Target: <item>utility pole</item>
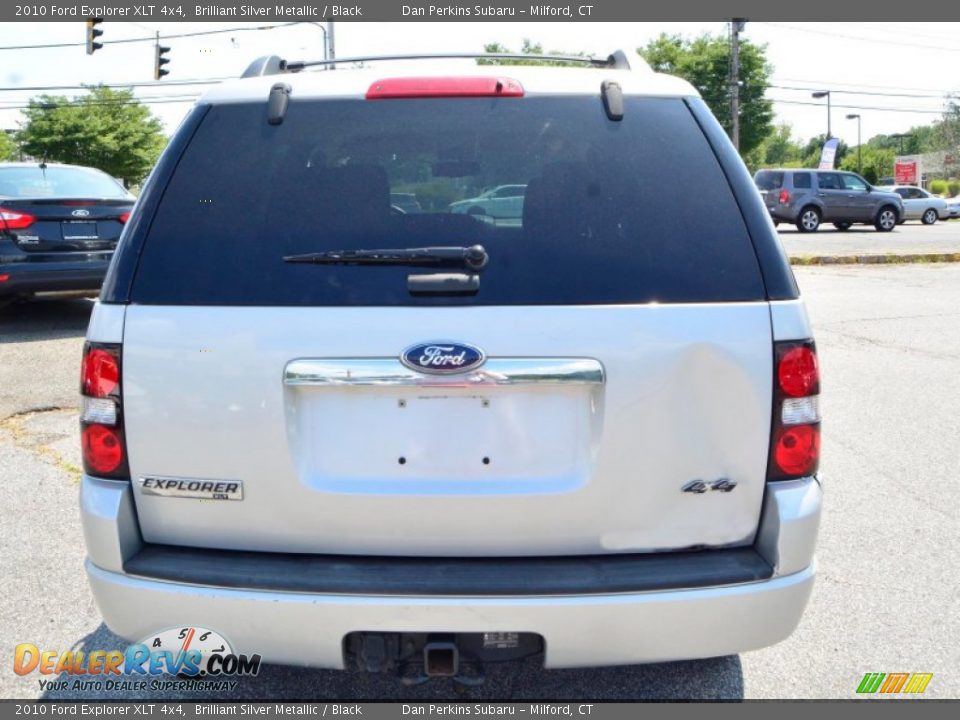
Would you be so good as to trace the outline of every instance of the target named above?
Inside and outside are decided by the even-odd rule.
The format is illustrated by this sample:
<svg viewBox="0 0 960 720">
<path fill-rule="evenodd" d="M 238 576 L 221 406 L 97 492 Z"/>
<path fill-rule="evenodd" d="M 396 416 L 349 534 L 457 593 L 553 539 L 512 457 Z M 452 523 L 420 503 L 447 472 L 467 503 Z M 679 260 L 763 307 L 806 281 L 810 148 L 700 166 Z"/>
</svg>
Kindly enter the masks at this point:
<svg viewBox="0 0 960 720">
<path fill-rule="evenodd" d="M 731 138 L 733 145 L 739 152 L 740 142 L 740 40 L 739 35 L 744 29 L 746 20 L 741 18 L 733 18 L 731 24 L 731 75 L 730 79 L 731 99 Z"/>
</svg>

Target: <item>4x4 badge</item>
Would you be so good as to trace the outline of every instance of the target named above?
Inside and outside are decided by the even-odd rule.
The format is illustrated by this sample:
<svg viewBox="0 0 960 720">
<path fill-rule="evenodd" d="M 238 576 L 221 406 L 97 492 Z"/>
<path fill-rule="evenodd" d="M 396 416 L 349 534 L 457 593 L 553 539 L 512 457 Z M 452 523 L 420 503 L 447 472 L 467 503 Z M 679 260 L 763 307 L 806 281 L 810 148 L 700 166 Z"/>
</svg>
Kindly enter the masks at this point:
<svg viewBox="0 0 960 720">
<path fill-rule="evenodd" d="M 709 491 L 731 492 L 737 485 L 736 482 L 723 478 L 708 482 L 697 480 L 691 482 L 683 486 L 682 491 L 697 494 L 703 494 Z"/>
<path fill-rule="evenodd" d="M 400 360 L 406 367 L 422 373 L 435 374 L 448 374 L 463 373 L 478 367 L 484 363 L 486 359 L 484 354 L 480 349 L 470 345 L 449 341 L 435 341 L 411 346 L 401 353 Z"/>
</svg>

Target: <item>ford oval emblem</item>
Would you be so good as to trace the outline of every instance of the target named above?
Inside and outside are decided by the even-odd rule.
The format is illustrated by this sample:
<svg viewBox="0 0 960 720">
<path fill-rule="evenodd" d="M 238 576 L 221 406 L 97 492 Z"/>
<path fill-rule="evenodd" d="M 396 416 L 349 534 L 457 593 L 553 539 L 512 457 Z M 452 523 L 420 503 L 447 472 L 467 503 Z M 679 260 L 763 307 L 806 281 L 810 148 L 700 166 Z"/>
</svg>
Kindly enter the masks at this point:
<svg viewBox="0 0 960 720">
<path fill-rule="evenodd" d="M 71 212 L 71 215 L 77 217 L 87 217 L 91 214 L 87 209 L 78 209 Z"/>
<path fill-rule="evenodd" d="M 419 372 L 431 374 L 449 374 L 462 373 L 477 368 L 485 362 L 486 358 L 481 350 L 473 346 L 461 343 L 448 341 L 437 341 L 414 345 L 404 350 L 400 357 L 401 362 L 407 367 Z"/>
</svg>

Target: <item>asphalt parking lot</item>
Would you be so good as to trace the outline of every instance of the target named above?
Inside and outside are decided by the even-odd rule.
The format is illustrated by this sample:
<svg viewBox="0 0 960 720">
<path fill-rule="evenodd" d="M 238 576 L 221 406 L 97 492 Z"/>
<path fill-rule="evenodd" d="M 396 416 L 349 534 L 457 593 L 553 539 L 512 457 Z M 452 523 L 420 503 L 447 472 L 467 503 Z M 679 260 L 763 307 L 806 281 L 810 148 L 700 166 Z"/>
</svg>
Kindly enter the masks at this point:
<svg viewBox="0 0 960 720">
<path fill-rule="evenodd" d="M 799 257 L 841 255 L 876 255 L 960 253 L 960 221 L 956 219 L 925 226 L 918 221 L 908 221 L 889 233 L 877 232 L 872 226 L 856 225 L 845 232 L 837 231 L 830 223 L 825 224 L 815 233 L 800 233 L 795 227 L 781 223 L 778 228 L 781 240 L 788 254 Z"/>
<path fill-rule="evenodd" d="M 280 666 L 265 667 L 257 678 L 242 680 L 235 695 L 216 699 L 432 699 L 851 698 L 865 672 L 933 672 L 926 697 L 960 697 L 960 615 L 954 610 L 960 590 L 960 412 L 960 264 L 939 265 L 828 266 L 796 269 L 818 340 L 823 378 L 825 512 L 819 547 L 819 575 L 810 606 L 796 634 L 778 646 L 733 657 L 635 667 L 546 672 L 530 661 L 493 667 L 483 688 L 459 690 L 446 680 L 408 689 L 392 679 Z M 91 305 L 89 300 L 50 300 L 0 310 L 0 504 L 4 509 L 0 571 L 8 599 L 0 608 L 0 698 L 138 697 L 137 693 L 83 693 L 41 690 L 36 674 L 20 678 L 11 671 L 14 645 L 28 641 L 44 649 L 115 649 L 125 645 L 102 625 L 82 571 L 83 543 L 76 509 L 79 461 L 76 436 L 77 372 L 86 321 Z M 920 229 L 924 242 L 960 236 L 960 222 Z M 886 237 L 868 230 L 870 240 L 910 242 L 909 225 Z M 848 242 L 854 233 L 817 233 L 814 242 Z M 796 238 L 783 232 L 785 245 Z"/>
</svg>

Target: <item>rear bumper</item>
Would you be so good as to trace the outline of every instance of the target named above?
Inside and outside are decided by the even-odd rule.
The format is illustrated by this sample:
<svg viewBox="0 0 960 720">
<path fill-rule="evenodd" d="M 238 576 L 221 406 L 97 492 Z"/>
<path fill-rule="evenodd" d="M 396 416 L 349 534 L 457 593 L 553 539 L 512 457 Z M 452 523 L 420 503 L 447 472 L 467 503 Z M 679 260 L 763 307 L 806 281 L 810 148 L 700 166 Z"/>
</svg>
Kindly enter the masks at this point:
<svg viewBox="0 0 960 720">
<path fill-rule="evenodd" d="M 792 223 L 796 221 L 799 209 L 788 205 L 778 205 L 771 207 L 767 207 L 772 219 L 782 222 L 787 222 Z"/>
<path fill-rule="evenodd" d="M 186 624 L 216 629 L 231 642 L 236 652 L 261 654 L 265 661 L 339 669 L 343 667 L 343 637 L 352 632 L 524 632 L 540 634 L 545 642 L 545 665 L 550 668 L 641 663 L 725 655 L 768 646 L 787 638 L 798 624 L 812 588 L 814 576 L 813 551 L 820 517 L 821 489 L 814 479 L 778 484 L 766 493 L 763 517 L 754 548 L 743 550 L 761 557 L 768 572 L 753 580 L 689 587 L 615 592 L 601 583 L 578 592 L 491 594 L 477 591 L 456 595 L 425 587 L 423 591 L 386 594 L 380 590 L 324 592 L 224 586 L 181 577 L 185 582 L 133 574 L 147 571 L 134 560 L 150 548 L 140 540 L 129 484 L 83 477 L 81 504 L 88 558 L 86 568 L 91 587 L 109 628 L 131 642 L 158 630 Z"/>
<path fill-rule="evenodd" d="M 104 280 L 109 264 L 109 259 L 84 262 L 31 262 L 0 264 L 0 276 L 4 275 L 8 276 L 6 280 L 0 283 L 0 296 L 26 294 L 41 292 L 98 291 Z"/>
</svg>

